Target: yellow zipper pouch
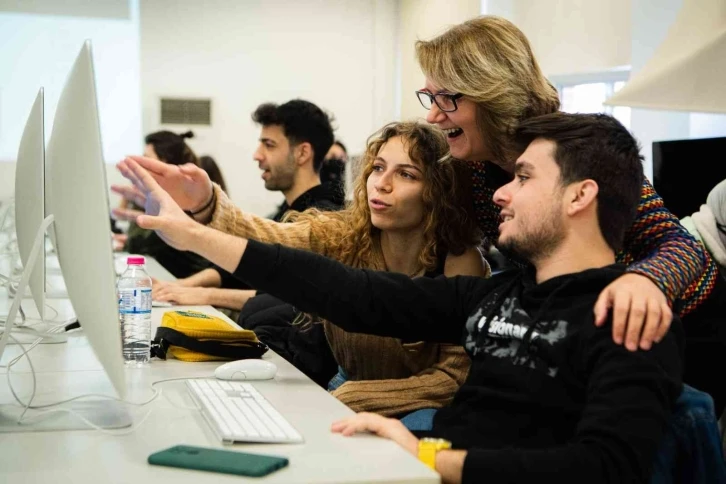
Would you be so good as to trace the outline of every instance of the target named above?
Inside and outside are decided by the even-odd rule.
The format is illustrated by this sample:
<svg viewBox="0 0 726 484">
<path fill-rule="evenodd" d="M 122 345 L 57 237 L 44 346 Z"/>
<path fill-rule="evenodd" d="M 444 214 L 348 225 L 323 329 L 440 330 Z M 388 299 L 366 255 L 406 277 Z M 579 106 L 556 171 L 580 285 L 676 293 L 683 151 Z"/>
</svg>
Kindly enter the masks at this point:
<svg viewBox="0 0 726 484">
<path fill-rule="evenodd" d="M 192 362 L 234 360 L 253 358 L 260 358 L 268 349 L 266 345 L 260 342 L 253 331 L 242 329 L 236 329 L 220 318 L 196 311 L 186 310 L 164 312 L 161 325 L 157 330 L 155 337 L 151 344 L 151 355 L 165 360 L 170 356 L 179 360 Z"/>
</svg>

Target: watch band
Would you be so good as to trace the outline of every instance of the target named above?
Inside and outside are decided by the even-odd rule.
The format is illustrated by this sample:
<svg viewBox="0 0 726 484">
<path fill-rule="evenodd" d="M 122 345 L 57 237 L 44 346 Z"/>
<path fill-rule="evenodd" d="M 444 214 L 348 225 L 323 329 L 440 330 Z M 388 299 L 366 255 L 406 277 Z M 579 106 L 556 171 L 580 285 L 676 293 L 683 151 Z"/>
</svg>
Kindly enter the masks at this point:
<svg viewBox="0 0 726 484">
<path fill-rule="evenodd" d="M 435 471 L 435 462 L 438 451 L 451 449 L 451 442 L 444 439 L 430 438 L 423 438 L 419 440 L 418 451 L 418 459 Z"/>
</svg>

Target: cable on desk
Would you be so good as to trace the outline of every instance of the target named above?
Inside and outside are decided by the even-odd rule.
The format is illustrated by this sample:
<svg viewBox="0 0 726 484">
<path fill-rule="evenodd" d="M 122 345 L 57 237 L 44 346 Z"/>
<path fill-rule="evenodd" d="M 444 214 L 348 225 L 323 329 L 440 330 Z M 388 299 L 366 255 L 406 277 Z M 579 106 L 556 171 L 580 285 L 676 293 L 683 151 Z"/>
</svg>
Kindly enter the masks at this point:
<svg viewBox="0 0 726 484">
<path fill-rule="evenodd" d="M 32 402 L 35 396 L 37 389 L 37 380 L 34 367 L 30 358 L 29 351 L 36 347 L 43 338 L 40 338 L 31 344 L 30 348 L 26 349 L 24 345 L 14 338 L 11 333 L 10 338 L 22 348 L 23 354 L 18 356 L 9 362 L 7 366 L 7 382 L 13 396 L 18 403 L 24 407 L 23 411 L 17 421 L 18 424 L 28 423 L 42 417 L 60 412 L 64 412 L 73 415 L 87 425 L 92 428 L 103 433 L 111 435 L 124 435 L 135 431 L 138 427 L 144 423 L 153 411 L 153 409 L 149 410 L 140 421 L 126 429 L 116 430 L 105 429 L 95 424 L 87 419 L 82 415 L 74 410 L 69 408 L 60 408 L 42 411 L 26 418 L 25 415 L 29 409 L 33 410 L 47 408 L 67 403 L 84 398 L 95 397 L 116 400 L 125 404 L 141 406 L 148 404 L 158 397 L 162 390 L 154 390 L 154 394 L 147 401 L 139 403 L 126 401 L 114 396 L 99 394 L 87 394 L 56 402 L 49 404 L 33 406 Z M 12 384 L 11 377 L 11 369 L 24 355 L 27 359 L 30 367 L 33 381 L 33 387 L 31 396 L 27 403 L 23 402 L 17 394 Z M 55 331 L 65 327 L 65 324 L 55 327 Z"/>
<path fill-rule="evenodd" d="M 18 424 L 28 423 L 48 415 L 63 412 L 71 414 L 93 429 L 109 435 L 126 435 L 136 430 L 145 422 L 153 411 L 152 407 L 137 423 L 126 429 L 112 430 L 106 429 L 95 424 L 73 409 L 65 408 L 48 409 L 52 407 L 62 405 L 74 401 L 91 397 L 114 400 L 129 405 L 142 407 L 149 404 L 162 395 L 162 389 L 155 386 L 161 383 L 199 378 L 209 378 L 209 376 L 199 377 L 182 377 L 158 380 L 151 383 L 151 387 L 154 392 L 150 398 L 142 402 L 131 402 L 114 396 L 101 394 L 85 394 L 49 404 L 39 405 L 31 405 L 37 390 L 37 379 L 29 352 L 39 344 L 42 338 L 34 341 L 28 349 L 10 334 L 10 338 L 22 349 L 23 353 L 10 361 L 7 366 L 7 383 L 15 400 L 23 407 L 23 411 L 17 421 Z M 32 392 L 30 398 L 27 402 L 23 402 L 14 389 L 11 378 L 11 369 L 23 356 L 27 359 L 30 367 L 33 381 Z M 189 407 L 177 405 L 167 398 L 170 403 L 176 408 L 192 410 L 201 410 L 198 406 Z M 30 416 L 25 416 L 28 410 L 40 410 L 47 409 Z M 58 332 L 61 328 L 66 331 L 66 324 L 52 328 L 52 332 Z"/>
<path fill-rule="evenodd" d="M 37 379 L 35 369 L 29 352 L 42 342 L 43 337 L 57 337 L 62 333 L 81 327 L 78 321 L 66 321 L 51 328 L 46 332 L 36 331 L 32 326 L 51 321 L 26 318 L 23 324 L 14 328 L 12 332 L 31 334 L 38 337 L 28 348 L 17 340 L 11 333 L 9 337 L 21 348 L 22 353 L 9 361 L 7 365 L 0 365 L 7 368 L 6 376 L 8 386 L 15 400 L 24 409 L 16 422 L 19 424 L 28 423 L 48 415 L 63 412 L 73 415 L 91 428 L 112 435 L 123 435 L 133 432 L 146 421 L 154 409 L 146 413 L 142 419 L 128 429 L 112 430 L 106 429 L 95 424 L 71 408 L 61 408 L 50 409 L 78 400 L 90 398 L 114 400 L 129 405 L 142 407 L 152 402 L 162 394 L 162 389 L 155 386 L 165 382 L 191 379 L 184 377 L 167 379 L 151 382 L 153 393 L 151 397 L 142 402 L 130 402 L 112 395 L 98 394 L 86 394 L 47 404 L 39 405 L 31 405 L 37 393 Z M 32 377 L 32 391 L 28 401 L 24 402 L 16 392 L 11 380 L 12 367 L 24 357 L 28 360 Z M 193 410 L 200 410 L 198 406 L 191 407 L 178 405 L 167 399 L 174 407 Z M 8 282 L 12 289 L 13 280 L 0 274 L 0 278 Z M 25 417 L 29 410 L 44 410 L 30 416 Z M 46 304 L 55 313 L 53 321 L 59 316 L 58 310 Z M 36 321 L 37 323 L 26 324 L 30 321 Z M 206 376 L 198 378 L 209 378 Z"/>
<path fill-rule="evenodd" d="M 13 329 L 29 327 L 41 324 L 54 323 L 61 323 L 64 325 L 72 324 L 73 322 L 77 322 L 77 318 L 73 317 L 62 321 L 57 320 L 60 314 L 57 310 L 48 304 L 44 306 L 54 312 L 54 316 L 50 319 L 30 318 L 27 317 L 18 321 L 16 315 L 16 320 L 13 324 Z M 6 323 L 7 314 L 0 315 L 0 331 L 3 325 Z"/>
</svg>

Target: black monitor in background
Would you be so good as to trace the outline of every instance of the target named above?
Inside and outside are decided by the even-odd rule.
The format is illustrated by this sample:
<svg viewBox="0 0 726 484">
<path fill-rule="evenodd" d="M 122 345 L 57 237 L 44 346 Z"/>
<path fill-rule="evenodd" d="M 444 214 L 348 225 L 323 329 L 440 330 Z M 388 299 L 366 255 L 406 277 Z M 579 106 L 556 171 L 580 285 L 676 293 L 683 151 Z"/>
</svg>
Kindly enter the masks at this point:
<svg viewBox="0 0 726 484">
<path fill-rule="evenodd" d="M 709 193 L 717 184 L 726 178 L 726 137 L 721 138 L 710 138 L 653 142 L 652 148 L 653 156 L 653 184 L 656 191 L 662 198 L 667 209 L 680 219 L 697 211 L 704 204 Z"/>
</svg>

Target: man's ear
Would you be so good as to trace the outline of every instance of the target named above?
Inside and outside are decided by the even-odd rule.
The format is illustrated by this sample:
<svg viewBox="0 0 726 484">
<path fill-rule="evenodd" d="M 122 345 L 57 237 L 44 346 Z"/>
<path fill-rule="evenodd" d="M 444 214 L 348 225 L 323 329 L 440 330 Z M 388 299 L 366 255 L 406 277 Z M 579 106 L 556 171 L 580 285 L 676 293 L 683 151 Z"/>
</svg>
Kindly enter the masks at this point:
<svg viewBox="0 0 726 484">
<path fill-rule="evenodd" d="M 599 187 L 595 181 L 591 179 L 587 179 L 573 184 L 567 190 L 568 203 L 567 212 L 571 217 L 591 207 L 596 207 L 597 195 L 599 191 Z"/>
<path fill-rule="evenodd" d="M 308 162 L 312 163 L 313 155 L 313 150 L 311 144 L 308 142 L 304 142 L 299 144 L 295 148 L 295 158 L 297 165 L 301 166 Z"/>
</svg>

